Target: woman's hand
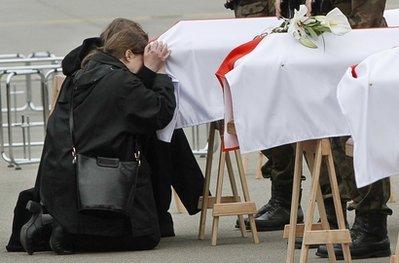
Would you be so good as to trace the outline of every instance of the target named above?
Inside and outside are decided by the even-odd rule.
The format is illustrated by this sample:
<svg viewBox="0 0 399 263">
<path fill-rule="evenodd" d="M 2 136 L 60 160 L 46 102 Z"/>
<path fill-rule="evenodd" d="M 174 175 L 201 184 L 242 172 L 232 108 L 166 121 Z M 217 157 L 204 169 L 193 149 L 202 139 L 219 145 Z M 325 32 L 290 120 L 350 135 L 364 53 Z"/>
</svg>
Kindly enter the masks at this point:
<svg viewBox="0 0 399 263">
<path fill-rule="evenodd" d="M 158 73 L 165 73 L 165 62 L 167 58 L 168 58 L 170 54 L 170 50 L 167 47 L 167 45 L 159 41 L 153 41 L 147 45 L 144 51 L 144 55 L 143 57 L 144 61 L 144 65 L 151 70 Z"/>
</svg>

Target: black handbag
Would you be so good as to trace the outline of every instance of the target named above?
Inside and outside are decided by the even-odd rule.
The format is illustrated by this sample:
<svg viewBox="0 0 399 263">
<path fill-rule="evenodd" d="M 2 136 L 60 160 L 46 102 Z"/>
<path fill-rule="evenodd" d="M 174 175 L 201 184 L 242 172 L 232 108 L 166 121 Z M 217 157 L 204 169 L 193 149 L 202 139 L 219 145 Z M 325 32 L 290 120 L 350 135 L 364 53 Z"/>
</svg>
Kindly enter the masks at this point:
<svg viewBox="0 0 399 263">
<path fill-rule="evenodd" d="M 135 138 L 134 161 L 120 161 L 120 159 L 99 157 L 89 157 L 78 153 L 75 146 L 74 139 L 74 134 L 73 101 L 74 91 L 77 87 L 73 85 L 72 91 L 69 121 L 70 134 L 72 138 L 72 148 L 73 164 L 75 165 L 78 199 L 78 211 L 83 212 L 108 211 L 125 213 L 128 201 L 133 198 L 135 185 L 137 180 L 138 171 L 141 164 L 140 159 L 140 152 L 137 141 Z"/>
</svg>

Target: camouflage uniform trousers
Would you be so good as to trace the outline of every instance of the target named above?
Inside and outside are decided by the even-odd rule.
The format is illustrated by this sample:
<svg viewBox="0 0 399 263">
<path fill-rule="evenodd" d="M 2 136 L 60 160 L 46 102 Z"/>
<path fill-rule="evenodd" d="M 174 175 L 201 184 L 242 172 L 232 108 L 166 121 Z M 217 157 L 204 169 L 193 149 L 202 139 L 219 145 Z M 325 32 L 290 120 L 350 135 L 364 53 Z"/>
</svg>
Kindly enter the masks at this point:
<svg viewBox="0 0 399 263">
<path fill-rule="evenodd" d="M 236 18 L 254 17 L 258 17 L 275 16 L 275 8 L 274 6 L 275 0 L 242 0 L 237 3 L 237 0 L 234 9 Z"/>
<path fill-rule="evenodd" d="M 332 150 L 335 163 L 337 178 L 339 182 L 341 197 L 343 201 L 354 200 L 349 209 L 355 209 L 358 213 L 379 212 L 386 214 L 392 214 L 392 210 L 388 208 L 387 203 L 390 196 L 390 182 L 389 178 L 378 181 L 368 186 L 358 189 L 355 182 L 353 163 L 352 157 L 346 156 L 345 149 L 346 140 L 350 137 L 332 138 Z M 338 7 L 348 18 L 352 28 L 360 28 L 383 27 L 387 26 L 386 22 L 383 16 L 386 0 L 330 0 L 332 8 Z M 324 198 L 331 198 L 331 190 L 327 173 L 326 166 L 324 165 L 321 176 L 320 181 Z"/>
<path fill-rule="evenodd" d="M 345 144 L 349 137 L 331 138 L 332 152 L 335 164 L 335 169 L 340 190 L 341 198 L 343 202 L 353 201 L 351 208 L 360 213 L 378 212 L 386 214 L 392 214 L 392 210 L 388 208 L 387 203 L 390 196 L 390 182 L 389 178 L 381 180 L 368 186 L 361 188 L 357 188 L 355 181 L 352 157 L 346 155 L 345 150 Z M 269 160 L 262 168 L 262 173 L 265 178 L 270 178 L 274 184 L 281 186 L 292 187 L 294 170 L 295 156 L 294 145 L 284 145 L 262 151 L 262 152 Z M 323 159 L 321 170 L 320 183 L 324 200 L 332 197 L 330 184 L 325 160 Z"/>
<path fill-rule="evenodd" d="M 386 27 L 387 24 L 383 16 L 384 10 L 385 10 L 386 0 L 323 0 L 325 1 L 329 1 L 332 7 L 333 8 L 338 7 L 348 18 L 352 28 L 363 28 L 382 27 Z"/>
</svg>

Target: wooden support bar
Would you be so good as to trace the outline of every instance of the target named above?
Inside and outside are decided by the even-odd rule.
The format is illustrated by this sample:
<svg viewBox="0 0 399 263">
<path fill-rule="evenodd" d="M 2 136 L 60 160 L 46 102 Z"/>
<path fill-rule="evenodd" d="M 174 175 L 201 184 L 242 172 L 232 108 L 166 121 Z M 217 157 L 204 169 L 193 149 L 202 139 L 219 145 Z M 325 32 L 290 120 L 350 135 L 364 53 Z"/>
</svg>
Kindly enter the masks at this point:
<svg viewBox="0 0 399 263">
<path fill-rule="evenodd" d="M 396 249 L 395 255 L 392 255 L 391 258 L 391 263 L 399 263 L 399 234 L 398 237 Z"/>
<path fill-rule="evenodd" d="M 238 196 L 223 196 L 221 199 L 221 203 L 229 203 L 240 202 L 241 200 L 242 199 Z M 212 209 L 213 208 L 215 203 L 216 203 L 216 197 L 208 197 L 207 207 L 208 209 Z M 198 205 L 198 208 L 201 209 L 203 204 L 203 197 L 200 197 Z"/>
<path fill-rule="evenodd" d="M 254 202 L 244 202 L 240 203 L 231 203 L 219 204 L 215 204 L 213 210 L 213 216 L 217 217 L 220 216 L 229 216 L 238 215 L 255 214 L 257 211 L 256 206 Z"/>
<path fill-rule="evenodd" d="M 295 250 L 295 244 L 297 221 L 297 217 L 299 202 L 301 184 L 302 168 L 303 150 L 304 150 L 302 142 L 298 142 L 296 145 L 295 164 L 294 169 L 294 173 L 292 193 L 291 207 L 290 216 L 290 226 L 294 226 L 288 230 L 288 245 L 287 252 L 286 263 L 290 263 L 294 262 Z"/>
<path fill-rule="evenodd" d="M 347 244 L 351 243 L 351 238 L 349 230 L 345 229 L 343 230 L 321 230 L 311 231 L 307 232 L 305 236 L 304 237 L 304 244 L 306 245 L 319 244 Z"/>
<path fill-rule="evenodd" d="M 173 198 L 175 202 L 176 208 L 178 213 L 181 213 L 179 214 L 186 212 L 186 210 L 182 202 L 174 189 L 172 187 L 172 192 Z M 203 207 L 199 207 L 200 210 Z"/>
<path fill-rule="evenodd" d="M 295 232 L 295 237 L 303 237 L 304 229 L 304 224 L 297 224 Z M 289 235 L 289 230 L 290 232 L 291 226 L 289 225 L 285 225 L 284 231 L 283 233 L 283 237 L 284 239 L 288 239 Z M 312 224 L 312 230 L 323 230 L 322 225 L 321 223 L 316 223 Z"/>
<path fill-rule="evenodd" d="M 260 152 L 258 154 L 257 167 L 256 165 L 255 178 L 257 179 L 261 179 L 263 178 L 261 169 L 263 164 L 265 161 L 266 157 Z"/>
<path fill-rule="evenodd" d="M 212 166 L 213 156 L 213 150 L 215 142 L 215 139 L 216 123 L 214 122 L 210 124 L 210 127 L 208 141 L 208 150 L 206 159 L 206 163 L 205 178 L 203 193 L 203 204 L 201 207 L 199 230 L 198 239 L 203 240 L 205 236 L 206 217 L 207 213 L 209 191 L 210 185 L 210 179 Z"/>
<path fill-rule="evenodd" d="M 216 202 L 214 206 L 214 211 L 216 206 L 221 203 L 223 184 L 226 155 L 226 154 L 222 149 L 220 152 L 219 163 L 217 179 L 216 190 Z M 213 218 L 212 235 L 212 245 L 215 246 L 217 245 L 217 240 L 219 221 L 219 216 L 215 216 L 214 212 L 213 214 Z"/>
<path fill-rule="evenodd" d="M 238 199 L 240 201 L 241 201 L 239 195 L 237 186 L 236 181 L 234 175 L 233 167 L 232 165 L 232 161 L 230 157 L 230 153 L 227 152 L 226 155 L 226 165 L 229 177 L 229 179 L 233 195 L 235 198 L 233 202 L 234 202 Z M 242 237 L 245 237 L 246 233 L 246 229 L 245 222 L 243 215 L 238 215 L 239 228 L 240 228 L 241 233 Z"/>
</svg>

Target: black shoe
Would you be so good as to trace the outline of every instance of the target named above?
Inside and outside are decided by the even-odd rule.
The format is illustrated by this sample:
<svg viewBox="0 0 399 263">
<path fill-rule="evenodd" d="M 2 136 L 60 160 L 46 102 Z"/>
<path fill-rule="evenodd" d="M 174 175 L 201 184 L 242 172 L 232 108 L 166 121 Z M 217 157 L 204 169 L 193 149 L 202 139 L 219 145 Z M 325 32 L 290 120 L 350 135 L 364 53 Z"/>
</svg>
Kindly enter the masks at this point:
<svg viewBox="0 0 399 263">
<path fill-rule="evenodd" d="M 268 203 L 261 208 L 255 216 L 255 223 L 258 231 L 272 231 L 283 230 L 290 221 L 291 204 L 292 192 L 292 183 L 287 184 L 285 185 L 277 184 L 272 181 L 272 193 L 271 198 Z M 302 223 L 304 217 L 302 208 L 299 205 L 298 210 L 297 219 L 298 223 Z M 245 219 L 246 229 L 250 229 L 249 219 Z M 300 195 L 299 201 L 301 198 L 301 193 Z"/>
<path fill-rule="evenodd" d="M 285 225 L 289 224 L 290 220 L 290 207 L 285 206 L 280 203 L 276 202 L 272 203 L 268 210 L 263 214 L 255 219 L 255 223 L 258 231 L 275 231 L 284 229 Z M 303 220 L 303 211 L 301 207 L 298 207 L 298 213 L 297 222 L 302 224 Z"/>
<path fill-rule="evenodd" d="M 390 243 L 387 233 L 387 215 L 379 213 L 371 213 L 367 214 L 356 214 L 355 221 L 353 226 L 350 232 L 352 240 L 350 248 L 352 259 L 360 259 L 382 257 L 387 257 L 391 256 Z M 317 249 L 316 255 L 323 258 L 328 258 L 327 246 L 323 245 Z M 343 259 L 343 254 L 341 245 L 334 245 L 334 249 L 337 259 Z"/>
<path fill-rule="evenodd" d="M 284 184 L 277 184 L 272 179 L 272 196 L 267 207 L 264 213 L 256 218 L 255 219 L 255 223 L 258 231 L 270 231 L 283 230 L 290 221 L 291 204 L 292 194 L 292 183 Z M 302 223 L 304 218 L 303 213 L 301 206 L 299 206 L 298 209 L 297 219 L 298 223 Z M 299 199 L 301 199 L 301 195 Z"/>
<path fill-rule="evenodd" d="M 270 209 L 271 204 L 270 200 L 269 202 L 262 206 L 257 212 L 254 216 L 254 218 L 256 218 L 262 215 L 268 210 Z M 245 223 L 247 231 L 248 230 L 250 230 L 249 220 L 246 217 L 244 221 Z M 236 220 L 235 228 L 240 228 L 239 223 L 239 219 Z"/>
<path fill-rule="evenodd" d="M 51 248 L 56 254 L 61 255 L 67 255 L 72 254 L 74 253 L 72 247 L 71 248 L 71 243 L 69 239 L 69 235 L 65 232 L 61 225 L 56 222 L 54 222 L 52 226 L 52 232 L 49 243 Z"/>
<path fill-rule="evenodd" d="M 46 238 L 46 234 L 49 227 L 53 221 L 52 215 L 47 214 L 43 214 L 41 205 L 33 201 L 29 201 L 26 208 L 32 213 L 32 217 L 26 224 L 21 227 L 20 237 L 20 241 L 23 248 L 29 255 L 32 255 L 33 253 L 38 251 L 49 250 L 48 242 L 48 238 Z"/>
</svg>

